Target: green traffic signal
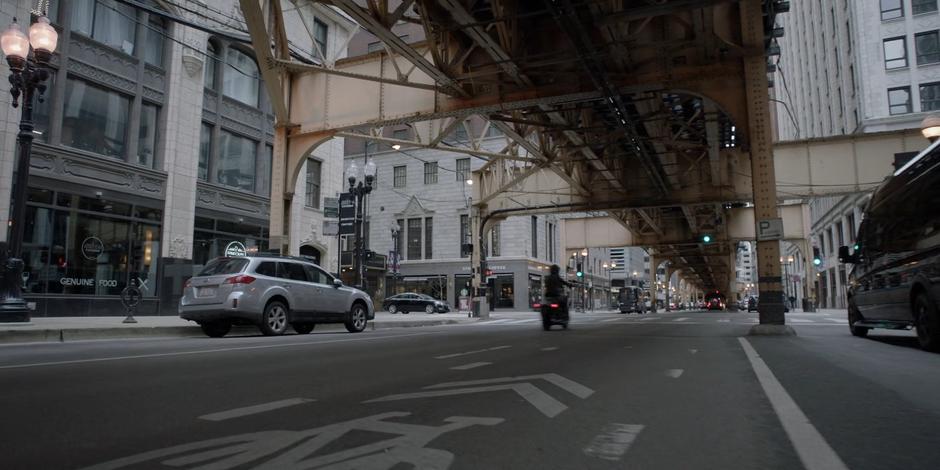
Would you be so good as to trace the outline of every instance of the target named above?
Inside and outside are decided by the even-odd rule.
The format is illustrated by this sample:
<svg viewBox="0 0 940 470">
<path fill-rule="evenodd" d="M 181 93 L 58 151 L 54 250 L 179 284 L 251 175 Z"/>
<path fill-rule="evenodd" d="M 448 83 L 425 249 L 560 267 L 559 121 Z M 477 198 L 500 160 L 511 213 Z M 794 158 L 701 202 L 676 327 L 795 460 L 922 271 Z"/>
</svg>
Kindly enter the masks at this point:
<svg viewBox="0 0 940 470">
<path fill-rule="evenodd" d="M 583 277 L 583 272 L 579 271 L 577 273 L 576 271 L 576 276 L 579 277 Z"/>
<path fill-rule="evenodd" d="M 818 258 L 814 258 L 813 263 L 813 264 L 817 266 L 821 265 L 822 261 L 822 260 Z"/>
<path fill-rule="evenodd" d="M 707 234 L 702 236 L 702 241 L 705 243 L 710 243 L 712 239 L 713 238 L 709 235 Z"/>
</svg>

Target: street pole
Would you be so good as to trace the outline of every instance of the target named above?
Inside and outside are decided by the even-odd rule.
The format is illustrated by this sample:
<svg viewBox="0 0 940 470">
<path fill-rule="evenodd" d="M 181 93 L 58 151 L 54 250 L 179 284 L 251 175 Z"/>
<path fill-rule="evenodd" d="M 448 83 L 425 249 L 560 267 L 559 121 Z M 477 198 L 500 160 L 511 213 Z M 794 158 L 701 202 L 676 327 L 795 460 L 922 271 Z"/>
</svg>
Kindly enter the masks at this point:
<svg viewBox="0 0 940 470">
<path fill-rule="evenodd" d="M 28 322 L 30 318 L 29 307 L 22 297 L 23 271 L 22 249 L 26 222 L 26 200 L 34 125 L 32 120 L 34 96 L 41 101 L 46 87 L 44 83 L 49 77 L 48 65 L 57 42 L 57 33 L 44 15 L 30 26 L 28 37 L 20 30 L 15 18 L 9 29 L 2 34 L 2 48 L 7 60 L 11 73 L 9 77 L 13 107 L 18 107 L 18 99 L 21 93 L 23 106 L 17 139 L 19 150 L 14 189 L 12 195 L 12 231 L 9 246 L 0 242 L 0 322 Z"/>
<path fill-rule="evenodd" d="M 349 184 L 349 191 L 356 199 L 355 225 L 354 230 L 356 239 L 354 250 L 354 265 L 355 273 L 354 280 L 357 287 L 365 291 L 365 280 L 364 257 L 365 248 L 363 228 L 364 212 L 364 205 L 365 197 L 372 191 L 376 168 L 373 162 L 367 161 L 362 170 L 364 182 L 356 180 L 360 169 L 353 162 L 347 170 L 347 177 Z"/>
</svg>

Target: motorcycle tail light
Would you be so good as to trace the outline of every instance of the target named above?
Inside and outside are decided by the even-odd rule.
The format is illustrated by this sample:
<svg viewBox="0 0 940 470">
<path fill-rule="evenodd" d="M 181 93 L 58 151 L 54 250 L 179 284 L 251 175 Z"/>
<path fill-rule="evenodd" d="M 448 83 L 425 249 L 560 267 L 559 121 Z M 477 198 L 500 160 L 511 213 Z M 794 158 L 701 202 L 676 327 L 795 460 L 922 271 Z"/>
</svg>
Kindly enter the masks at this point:
<svg viewBox="0 0 940 470">
<path fill-rule="evenodd" d="M 539 303 L 533 303 L 532 306 L 534 308 L 540 308 L 541 306 L 541 304 Z"/>
<path fill-rule="evenodd" d="M 550 304 L 550 308 L 559 308 L 559 304 L 553 303 L 554 304 Z"/>
</svg>

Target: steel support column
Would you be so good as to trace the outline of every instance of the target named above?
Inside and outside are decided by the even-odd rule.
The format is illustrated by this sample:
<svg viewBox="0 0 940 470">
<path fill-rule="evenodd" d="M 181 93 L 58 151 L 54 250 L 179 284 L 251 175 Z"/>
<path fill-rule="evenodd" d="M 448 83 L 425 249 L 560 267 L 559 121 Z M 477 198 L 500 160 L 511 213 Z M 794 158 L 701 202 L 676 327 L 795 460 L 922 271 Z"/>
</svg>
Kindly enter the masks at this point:
<svg viewBox="0 0 940 470">
<path fill-rule="evenodd" d="M 769 110 L 766 56 L 754 54 L 744 58 L 744 71 L 749 135 L 748 142 L 750 152 L 756 225 L 766 220 L 778 218 L 775 174 L 772 143 L 772 126 Z M 757 241 L 758 281 L 761 298 L 758 308 L 760 325 L 785 325 L 782 297 L 779 240 Z M 742 37 L 745 47 L 763 51 L 764 32 L 761 0 L 743 0 L 740 4 L 742 27 Z"/>
</svg>

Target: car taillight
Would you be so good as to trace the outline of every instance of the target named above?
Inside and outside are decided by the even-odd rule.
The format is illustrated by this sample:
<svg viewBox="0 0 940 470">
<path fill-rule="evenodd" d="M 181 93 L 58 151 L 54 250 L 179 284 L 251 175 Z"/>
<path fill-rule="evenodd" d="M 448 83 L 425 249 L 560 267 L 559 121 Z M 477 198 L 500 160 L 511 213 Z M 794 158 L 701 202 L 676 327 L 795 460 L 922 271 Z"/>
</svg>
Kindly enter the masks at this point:
<svg viewBox="0 0 940 470">
<path fill-rule="evenodd" d="M 533 303 L 532 306 L 534 308 L 540 308 L 541 306 L 541 304 L 539 303 Z"/>
<path fill-rule="evenodd" d="M 552 308 L 559 308 L 559 304 L 553 303 L 549 305 L 551 309 Z"/>
<path fill-rule="evenodd" d="M 226 284 L 248 284 L 252 283 L 255 279 L 254 277 L 247 275 L 238 275 L 226 279 L 224 282 Z"/>
</svg>

